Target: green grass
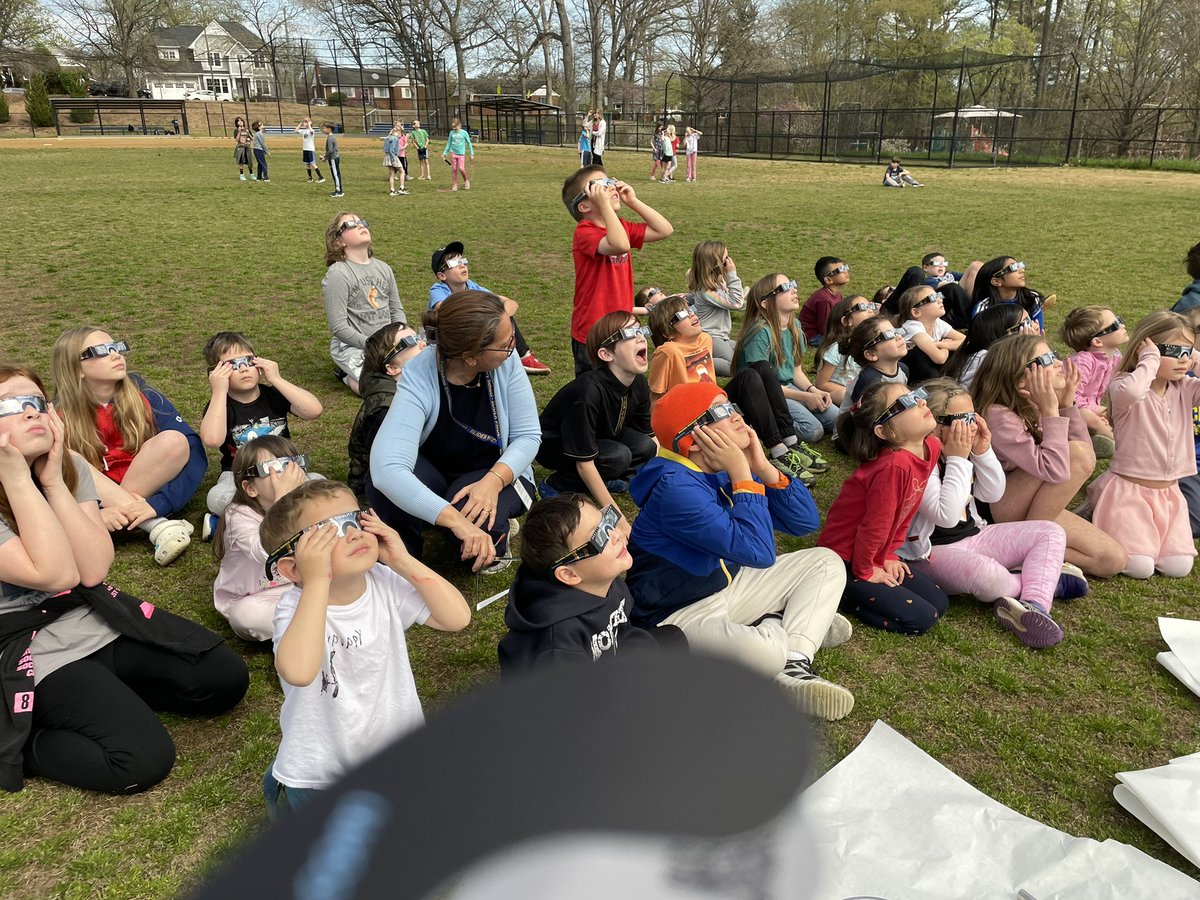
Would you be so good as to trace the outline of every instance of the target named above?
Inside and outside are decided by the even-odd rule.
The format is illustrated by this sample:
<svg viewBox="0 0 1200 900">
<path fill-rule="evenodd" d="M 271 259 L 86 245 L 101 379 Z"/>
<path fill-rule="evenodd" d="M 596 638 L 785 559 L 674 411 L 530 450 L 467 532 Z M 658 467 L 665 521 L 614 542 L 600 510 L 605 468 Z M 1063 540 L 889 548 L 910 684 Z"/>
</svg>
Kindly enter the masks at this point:
<svg viewBox="0 0 1200 900">
<path fill-rule="evenodd" d="M 571 372 L 566 326 L 572 297 L 571 224 L 557 197 L 575 158 L 573 151 L 481 147 L 470 193 L 449 194 L 443 164 L 434 162 L 435 185 L 415 181 L 411 197 L 389 198 L 374 141 L 369 152 L 347 140 L 345 201 L 304 183 L 295 146 L 276 138 L 271 185 L 239 183 L 228 151 L 176 145 L 126 151 L 60 143 L 42 151 L 5 149 L 0 201 L 9 212 L 7 246 L 0 259 L 0 300 L 6 313 L 0 355 L 48 373 L 50 346 L 61 329 L 94 323 L 131 342 L 133 366 L 169 395 L 195 426 L 208 394 L 201 345 L 216 330 L 241 329 L 294 380 L 317 393 L 327 410 L 317 422 L 294 424 L 293 436 L 323 474 L 344 478 L 346 437 L 357 403 L 332 377 L 321 300 L 323 229 L 335 210 L 352 210 L 371 221 L 378 255 L 394 267 L 410 317 L 425 306 L 431 250 L 455 238 L 465 241 L 475 279 L 520 301 L 522 329 L 555 374 L 534 384 L 543 404 Z M 1005 253 L 1027 259 L 1031 285 L 1060 297 L 1052 325 L 1074 304 L 1111 303 L 1129 320 L 1173 302 L 1186 280 L 1178 260 L 1195 237 L 1196 179 L 1177 173 L 1006 169 L 930 173 L 923 192 L 879 189 L 877 168 L 701 158 L 699 184 L 650 185 L 645 155 L 613 153 L 605 161 L 675 223 L 675 236 L 636 255 L 637 283 L 680 289 L 694 243 L 715 236 L 726 241 L 746 283 L 780 270 L 815 288 L 810 266 L 823 253 L 840 255 L 853 263 L 853 288 L 869 295 L 931 249 L 943 252 L 955 266 Z M 1061 646 L 1037 654 L 1022 650 L 977 603 L 955 600 L 948 618 L 926 637 L 907 639 L 859 628 L 851 643 L 821 655 L 823 672 L 853 689 L 859 703 L 850 718 L 826 729 L 826 763 L 852 750 L 876 718 L 884 719 L 966 779 L 1026 815 L 1075 834 L 1123 840 L 1196 875 L 1181 858 L 1111 800 L 1114 772 L 1151 766 L 1197 749 L 1196 699 L 1155 663 L 1158 615 L 1197 616 L 1195 581 L 1136 583 L 1119 578 L 1057 614 L 1068 636 Z M 214 562 L 200 543 L 166 571 L 155 566 L 144 537 L 120 544 L 111 578 L 124 589 L 224 632 L 245 655 L 252 672 L 251 693 L 236 711 L 212 721 L 169 720 L 180 751 L 177 769 L 159 788 L 138 797 L 108 799 L 33 779 L 22 793 L 0 797 L 0 892 L 7 896 L 165 897 L 176 894 L 262 825 L 259 778 L 274 753 L 280 697 L 269 652 L 236 642 L 210 604 Z M 494 645 L 502 633 L 503 604 L 495 604 L 460 635 L 413 631 L 412 656 L 420 691 L 429 711 L 496 674 Z M 430 550 L 473 602 L 504 587 L 504 577 L 474 578 L 455 569 L 440 540 Z M 815 490 L 826 510 L 848 468 L 840 458 Z M 195 522 L 216 469 L 215 456 L 208 480 L 187 512 Z M 784 540 L 785 550 L 811 542 Z"/>
</svg>

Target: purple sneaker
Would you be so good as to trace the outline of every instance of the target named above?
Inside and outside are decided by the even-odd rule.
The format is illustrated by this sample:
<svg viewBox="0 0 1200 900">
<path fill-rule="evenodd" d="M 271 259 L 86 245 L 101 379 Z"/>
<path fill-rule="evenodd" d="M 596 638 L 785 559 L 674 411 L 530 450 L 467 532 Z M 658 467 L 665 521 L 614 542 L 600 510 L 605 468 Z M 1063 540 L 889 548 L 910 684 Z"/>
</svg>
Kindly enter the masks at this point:
<svg viewBox="0 0 1200 900">
<path fill-rule="evenodd" d="M 1070 600 L 1081 598 L 1087 595 L 1089 591 L 1089 586 L 1082 570 L 1078 567 L 1071 564 L 1063 563 L 1054 594 L 1055 599 Z"/>
<path fill-rule="evenodd" d="M 996 617 L 1004 628 L 1014 634 L 1022 643 L 1031 648 L 1038 649 L 1053 646 L 1062 640 L 1063 634 L 1061 629 L 1048 614 L 1029 603 L 1009 597 L 998 598 L 993 607 Z"/>
</svg>

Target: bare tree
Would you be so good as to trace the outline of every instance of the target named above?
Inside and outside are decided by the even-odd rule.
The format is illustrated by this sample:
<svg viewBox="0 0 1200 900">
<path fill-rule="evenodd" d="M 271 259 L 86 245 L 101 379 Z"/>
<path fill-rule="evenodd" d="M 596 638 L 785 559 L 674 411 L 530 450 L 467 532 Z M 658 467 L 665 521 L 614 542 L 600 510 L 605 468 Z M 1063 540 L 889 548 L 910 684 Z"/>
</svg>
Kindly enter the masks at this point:
<svg viewBox="0 0 1200 900">
<path fill-rule="evenodd" d="M 8 51 L 29 49 L 36 43 L 51 33 L 52 25 L 36 0 L 0 0 L 0 50 Z"/>
<path fill-rule="evenodd" d="M 168 7 L 168 0 L 60 0 L 59 4 L 67 31 L 85 53 L 104 59 L 124 72 L 129 97 L 135 97 L 137 89 L 136 73 L 139 68 L 153 69 L 157 61 L 152 32 L 164 22 Z"/>
</svg>

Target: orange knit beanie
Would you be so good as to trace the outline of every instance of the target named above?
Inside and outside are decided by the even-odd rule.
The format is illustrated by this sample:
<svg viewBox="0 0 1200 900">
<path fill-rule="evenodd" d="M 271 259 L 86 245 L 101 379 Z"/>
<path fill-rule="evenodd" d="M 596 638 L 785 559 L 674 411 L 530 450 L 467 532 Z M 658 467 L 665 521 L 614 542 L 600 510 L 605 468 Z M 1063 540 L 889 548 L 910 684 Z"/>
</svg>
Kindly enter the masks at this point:
<svg viewBox="0 0 1200 900">
<path fill-rule="evenodd" d="M 724 393 L 720 386 L 711 382 L 695 382 L 676 385 L 657 401 L 653 409 L 651 424 L 656 437 L 663 448 L 673 450 L 673 443 L 676 435 L 693 422 L 712 405 L 713 400 Z M 678 453 L 686 457 L 694 440 L 689 435 L 680 441 Z"/>
</svg>

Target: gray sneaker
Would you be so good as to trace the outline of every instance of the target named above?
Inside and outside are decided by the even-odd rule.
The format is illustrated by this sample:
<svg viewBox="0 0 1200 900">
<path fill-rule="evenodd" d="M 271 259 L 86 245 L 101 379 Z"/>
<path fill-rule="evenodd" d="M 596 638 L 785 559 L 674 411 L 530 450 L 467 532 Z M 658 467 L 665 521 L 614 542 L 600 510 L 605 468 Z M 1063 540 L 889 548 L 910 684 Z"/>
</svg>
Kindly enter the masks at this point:
<svg viewBox="0 0 1200 900">
<path fill-rule="evenodd" d="M 833 619 L 821 645 L 822 649 L 840 646 L 849 640 L 853 633 L 852 625 L 848 619 L 839 613 L 835 613 Z"/>
<path fill-rule="evenodd" d="M 798 710 L 805 714 L 828 721 L 838 720 L 848 715 L 854 706 L 854 698 L 851 692 L 843 687 L 820 677 L 813 669 L 811 661 L 803 659 L 789 660 L 781 673 L 775 677 L 775 681 L 789 692 Z"/>
</svg>

